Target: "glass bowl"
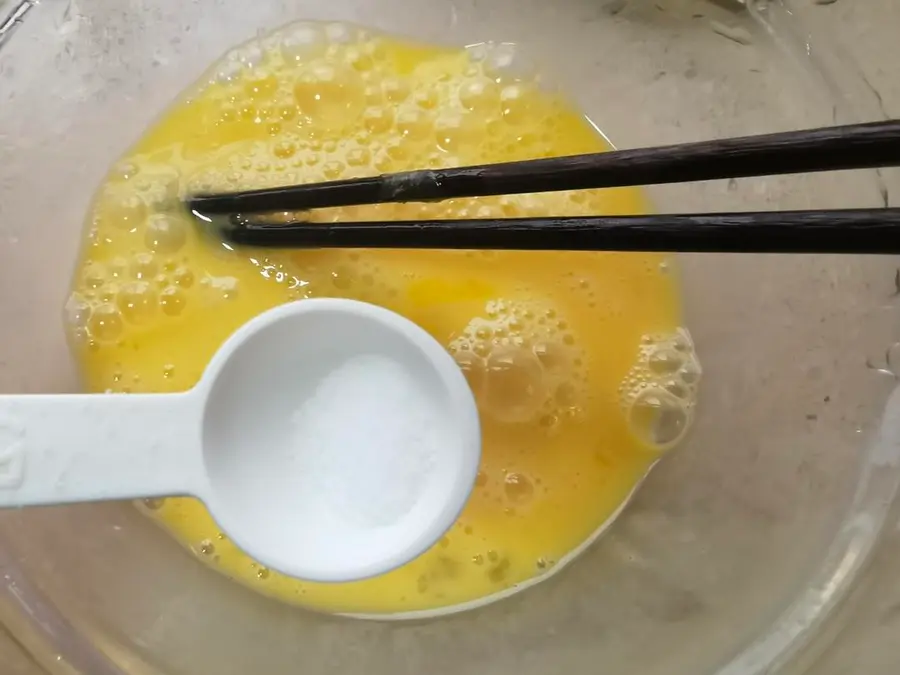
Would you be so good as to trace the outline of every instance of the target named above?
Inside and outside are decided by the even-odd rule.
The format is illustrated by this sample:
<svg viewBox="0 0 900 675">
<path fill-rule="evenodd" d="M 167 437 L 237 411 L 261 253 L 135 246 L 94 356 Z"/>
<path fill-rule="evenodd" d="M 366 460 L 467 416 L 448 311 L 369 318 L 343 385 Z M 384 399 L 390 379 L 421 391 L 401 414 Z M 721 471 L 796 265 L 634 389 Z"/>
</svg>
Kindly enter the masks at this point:
<svg viewBox="0 0 900 675">
<path fill-rule="evenodd" d="M 892 257 L 681 255 L 687 319 L 707 375 L 691 440 L 661 461 L 611 528 L 568 568 L 523 593 L 475 611 L 427 621 L 370 621 L 314 614 L 271 601 L 210 571 L 128 504 L 112 503 L 0 513 L 0 617 L 13 638 L 49 673 L 117 674 L 360 673 L 518 673 L 522 675 L 601 670 L 605 673 L 763 675 L 798 665 L 813 652 L 880 541 L 900 477 L 900 400 L 893 392 L 900 359 L 896 318 L 900 295 L 898 263 Z M 78 390 L 63 335 L 61 315 L 89 199 L 109 166 L 174 97 L 228 48 L 296 19 L 343 20 L 428 41 L 461 45 L 490 40 L 518 42 L 539 68 L 570 93 L 618 147 L 631 147 L 882 118 L 878 102 L 831 37 L 809 27 L 801 3 L 680 0 L 464 0 L 289 2 L 274 0 L 167 3 L 163 0 L 86 0 L 41 4 L 11 0 L 0 6 L 9 16 L 0 43 L 0 392 L 57 392 Z M 896 197 L 900 181 L 888 171 L 722 181 L 650 190 L 660 212 L 885 205 Z"/>
</svg>

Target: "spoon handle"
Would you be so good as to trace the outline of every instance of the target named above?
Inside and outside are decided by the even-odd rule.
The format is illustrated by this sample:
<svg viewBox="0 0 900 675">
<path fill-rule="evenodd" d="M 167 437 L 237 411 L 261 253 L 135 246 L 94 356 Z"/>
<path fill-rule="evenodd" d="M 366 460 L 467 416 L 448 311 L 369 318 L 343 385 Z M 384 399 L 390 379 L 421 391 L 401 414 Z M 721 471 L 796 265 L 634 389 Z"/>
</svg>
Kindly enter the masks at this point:
<svg viewBox="0 0 900 675">
<path fill-rule="evenodd" d="M 204 484 L 201 445 L 202 398 L 189 392 L 176 394 L 46 395 L 0 395 L 0 508 L 198 493 Z"/>
</svg>

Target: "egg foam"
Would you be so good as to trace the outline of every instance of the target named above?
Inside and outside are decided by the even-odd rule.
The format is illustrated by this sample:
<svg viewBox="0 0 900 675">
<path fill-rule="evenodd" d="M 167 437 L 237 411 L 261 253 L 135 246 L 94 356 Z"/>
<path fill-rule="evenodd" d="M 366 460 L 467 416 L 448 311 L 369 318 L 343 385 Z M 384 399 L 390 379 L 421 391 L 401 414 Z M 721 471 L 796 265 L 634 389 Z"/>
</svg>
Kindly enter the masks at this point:
<svg viewBox="0 0 900 675">
<path fill-rule="evenodd" d="M 417 43 L 346 24 L 295 23 L 227 52 L 155 122 L 109 173 L 94 197 L 65 313 L 68 339 L 89 392 L 179 392 L 195 385 L 213 354 L 231 333 L 254 316 L 282 303 L 316 297 L 344 297 L 375 303 L 410 318 L 446 346 L 464 372 L 476 396 L 483 429 L 483 455 L 475 489 L 456 525 L 428 552 L 390 573 L 353 583 L 323 584 L 293 579 L 264 568 L 237 548 L 219 528 L 199 501 L 189 498 L 145 499 L 138 506 L 205 564 L 271 598 L 325 612 L 391 618 L 431 616 L 485 604 L 544 579 L 585 548 L 612 520 L 662 453 L 680 442 L 691 425 L 701 371 L 689 333 L 682 327 L 680 288 L 673 260 L 662 254 L 588 252 L 392 250 L 272 250 L 233 248 L 210 236 L 177 203 L 185 192 L 255 188 L 375 175 L 379 173 L 606 151 L 611 145 L 568 99 L 544 86 L 522 67 L 516 45 L 491 43 L 455 49 Z M 640 189 L 621 188 L 325 209 L 305 214 L 312 221 L 375 220 L 647 213 L 650 207 Z"/>
</svg>

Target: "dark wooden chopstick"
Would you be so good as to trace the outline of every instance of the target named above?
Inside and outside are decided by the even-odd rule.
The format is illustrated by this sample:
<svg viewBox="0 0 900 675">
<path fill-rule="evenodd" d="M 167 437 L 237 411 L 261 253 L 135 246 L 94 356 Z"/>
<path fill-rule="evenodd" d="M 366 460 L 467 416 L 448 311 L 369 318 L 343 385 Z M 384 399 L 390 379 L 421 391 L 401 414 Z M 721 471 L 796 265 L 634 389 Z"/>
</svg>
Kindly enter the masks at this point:
<svg viewBox="0 0 900 675">
<path fill-rule="evenodd" d="M 887 121 L 639 149 L 437 170 L 412 171 L 367 178 L 219 194 L 197 194 L 186 198 L 187 208 L 203 215 L 244 213 L 248 214 L 391 202 L 432 201 L 452 198 L 685 182 L 770 175 L 886 167 L 900 164 L 900 120 Z"/>
<path fill-rule="evenodd" d="M 746 253 L 815 253 L 900 254 L 900 208 L 838 210 L 583 217 L 321 223 L 302 222 L 279 225 L 268 225 L 237 217 L 211 220 L 217 235 L 234 244 L 246 246 L 303 248 L 381 248 L 633 251 Z"/>
</svg>

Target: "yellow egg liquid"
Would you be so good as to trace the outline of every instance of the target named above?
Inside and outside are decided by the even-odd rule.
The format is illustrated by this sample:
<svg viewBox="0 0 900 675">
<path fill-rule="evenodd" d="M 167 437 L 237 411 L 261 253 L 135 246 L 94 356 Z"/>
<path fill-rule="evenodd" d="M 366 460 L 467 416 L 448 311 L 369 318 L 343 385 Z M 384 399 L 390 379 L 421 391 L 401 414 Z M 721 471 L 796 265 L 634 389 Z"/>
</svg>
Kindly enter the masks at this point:
<svg viewBox="0 0 900 675">
<path fill-rule="evenodd" d="M 286 301 L 327 296 L 354 298 L 389 307 L 424 327 L 453 353 L 476 393 L 483 426 L 483 458 L 475 490 L 457 524 L 427 554 L 384 576 L 354 583 L 320 584 L 291 579 L 261 567 L 232 544 L 198 501 L 184 497 L 145 501 L 141 507 L 206 564 L 268 596 L 323 611 L 370 615 L 418 615 L 458 609 L 496 598 L 546 576 L 592 538 L 612 518 L 664 449 L 679 441 L 689 426 L 700 372 L 689 336 L 681 329 L 680 290 L 670 261 L 658 254 L 361 250 L 232 250 L 201 231 L 190 216 L 177 208 L 177 196 L 191 190 L 226 190 L 327 180 L 424 167 L 439 167 L 601 151 L 609 146 L 582 114 L 563 98 L 510 69 L 512 45 L 483 45 L 462 51 L 416 44 L 338 24 L 295 24 L 225 55 L 197 85 L 176 102 L 111 171 L 93 203 L 66 313 L 70 341 L 88 390 L 95 392 L 178 392 L 194 386 L 214 352 L 233 331 L 259 313 Z M 649 208 L 638 189 L 615 189 L 333 209 L 312 214 L 321 221 L 643 213 Z"/>
</svg>

